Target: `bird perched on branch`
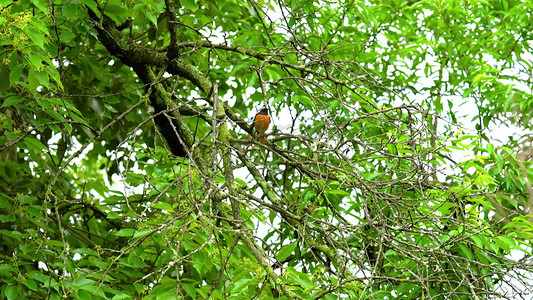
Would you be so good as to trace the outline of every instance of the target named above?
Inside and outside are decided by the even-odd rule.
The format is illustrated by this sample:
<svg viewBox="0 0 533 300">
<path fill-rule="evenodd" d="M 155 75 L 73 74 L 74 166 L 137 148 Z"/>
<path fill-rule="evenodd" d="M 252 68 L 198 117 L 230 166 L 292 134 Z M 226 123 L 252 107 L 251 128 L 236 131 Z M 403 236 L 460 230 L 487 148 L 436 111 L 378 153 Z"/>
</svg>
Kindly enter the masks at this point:
<svg viewBox="0 0 533 300">
<path fill-rule="evenodd" d="M 268 113 L 268 108 L 264 107 L 255 115 L 254 120 L 254 127 L 257 132 L 261 135 L 261 142 L 264 146 L 266 144 L 266 140 L 264 136 L 263 135 L 269 127 L 271 121 L 270 117 Z"/>
</svg>

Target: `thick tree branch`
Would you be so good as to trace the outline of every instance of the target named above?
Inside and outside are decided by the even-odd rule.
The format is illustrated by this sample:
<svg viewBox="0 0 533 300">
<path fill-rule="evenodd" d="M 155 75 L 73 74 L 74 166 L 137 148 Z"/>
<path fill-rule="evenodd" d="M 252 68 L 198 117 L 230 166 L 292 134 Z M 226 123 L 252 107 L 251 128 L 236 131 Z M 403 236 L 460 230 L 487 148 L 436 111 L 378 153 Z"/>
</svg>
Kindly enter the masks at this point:
<svg viewBox="0 0 533 300">
<path fill-rule="evenodd" d="M 170 36 L 170 44 L 168 48 L 167 56 L 170 60 L 178 56 L 177 39 L 177 26 L 178 22 L 174 8 L 174 0 L 165 0 L 166 9 L 167 15 L 169 19 L 168 25 Z"/>
<path fill-rule="evenodd" d="M 102 14 L 102 19 L 99 18 L 88 8 L 89 15 L 92 20 L 101 42 L 112 55 L 120 59 L 122 62 L 136 70 L 142 70 L 148 66 L 162 67 L 172 74 L 181 76 L 190 81 L 207 95 L 211 93 L 212 85 L 208 78 L 196 67 L 178 58 L 170 60 L 167 55 L 151 49 L 145 48 L 140 45 L 135 43 L 118 30 L 115 23 L 108 17 Z M 228 117 L 248 133 L 252 133 L 252 126 L 233 112 L 227 104 L 224 104 L 225 112 Z M 152 83 L 144 72 L 137 73 L 144 83 L 148 85 Z M 206 97 L 205 100 L 212 104 L 211 97 Z M 165 128 L 169 129 L 171 124 L 166 124 Z M 177 151 L 178 154 L 182 154 L 182 151 Z"/>
<path fill-rule="evenodd" d="M 157 114 L 154 119 L 159 126 L 173 154 L 177 156 L 183 157 L 187 156 L 187 149 L 190 149 L 194 141 L 194 137 L 192 132 L 186 124 L 176 107 L 177 106 L 171 98 L 160 82 L 158 82 L 155 76 L 149 67 L 145 66 L 137 66 L 133 68 L 137 74 L 146 85 L 152 85 L 153 92 L 150 95 L 151 102 L 154 107 Z M 159 113 L 168 109 L 171 109 L 173 118 L 171 118 L 164 113 L 159 115 Z"/>
</svg>

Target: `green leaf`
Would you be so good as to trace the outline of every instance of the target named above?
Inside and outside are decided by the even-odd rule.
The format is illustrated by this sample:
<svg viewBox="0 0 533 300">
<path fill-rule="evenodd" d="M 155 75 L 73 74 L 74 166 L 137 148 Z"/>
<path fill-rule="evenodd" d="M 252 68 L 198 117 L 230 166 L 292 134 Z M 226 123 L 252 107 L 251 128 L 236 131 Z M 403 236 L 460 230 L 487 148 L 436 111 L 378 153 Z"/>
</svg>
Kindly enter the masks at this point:
<svg viewBox="0 0 533 300">
<path fill-rule="evenodd" d="M 63 89 L 63 84 L 61 80 L 60 75 L 57 69 L 54 67 L 50 65 L 47 65 L 45 68 L 48 74 L 56 83 L 60 89 Z M 71 108 L 71 110 L 75 109 L 76 108 Z M 82 123 L 85 123 L 83 120 Z"/>
<path fill-rule="evenodd" d="M 171 205 L 167 203 L 162 201 L 159 201 L 155 203 L 150 207 L 157 209 L 166 210 L 168 212 L 172 212 L 174 211 Z"/>
<path fill-rule="evenodd" d="M 464 255 L 467 258 L 471 260 L 475 259 L 473 254 L 469 248 L 463 244 L 460 244 L 458 245 L 461 251 Z"/>
<path fill-rule="evenodd" d="M 43 12 L 43 13 L 48 14 L 48 2 L 44 0 L 31 0 L 31 1 L 37 8 Z"/>
<path fill-rule="evenodd" d="M 128 256 L 128 257 L 127 261 L 130 267 L 137 269 L 143 268 L 147 266 L 143 261 L 139 259 L 139 258 L 135 253 L 131 252 Z"/>
<path fill-rule="evenodd" d="M 46 275 L 36 271 L 33 271 L 29 273 L 29 276 L 34 279 L 42 283 L 45 283 L 50 281 L 51 280 L 50 277 Z"/>
<path fill-rule="evenodd" d="M 4 67 L 0 66 L 0 95 L 3 93 L 7 92 L 10 86 L 9 76 L 10 74 L 9 69 L 6 67 Z"/>
<path fill-rule="evenodd" d="M 75 38 L 76 37 L 72 32 L 68 31 L 62 31 L 59 37 L 62 42 L 67 42 Z"/>
<path fill-rule="evenodd" d="M 33 290 L 37 290 L 38 287 L 36 282 L 35 281 L 31 279 L 26 279 L 28 280 L 24 280 L 24 284 L 30 289 Z"/>
<path fill-rule="evenodd" d="M 28 86 L 30 90 L 35 91 L 39 85 L 39 82 L 37 78 L 36 77 L 36 73 L 34 69 L 30 69 L 28 75 Z"/>
<path fill-rule="evenodd" d="M 43 71 L 39 71 L 35 72 L 35 76 L 37 79 L 40 85 L 41 85 L 47 88 L 49 87 L 49 79 L 48 74 L 44 69 Z"/>
<path fill-rule="evenodd" d="M 31 64 L 34 68 L 35 69 L 39 70 L 42 66 L 42 60 L 39 55 L 34 54 L 30 53 L 29 55 L 29 59 Z"/>
<path fill-rule="evenodd" d="M 196 11 L 198 8 L 198 6 L 195 0 L 180 0 L 181 5 L 182 5 L 186 8 L 192 11 Z"/>
<path fill-rule="evenodd" d="M 21 76 L 24 66 L 23 64 L 18 64 L 18 65 L 11 69 L 10 72 L 9 77 L 9 81 L 11 86 L 17 82 L 18 82 Z"/>
<path fill-rule="evenodd" d="M 47 149 L 45 145 L 42 144 L 40 140 L 37 139 L 33 136 L 28 136 L 20 143 L 18 145 L 20 148 L 25 149 L 32 151 L 37 151 L 39 152 L 43 150 Z"/>
<path fill-rule="evenodd" d="M 55 111 L 56 110 L 51 109 L 47 109 L 46 111 L 45 109 L 46 114 L 47 114 L 56 120 L 60 121 L 64 121 L 65 120 L 64 116 Z"/>
<path fill-rule="evenodd" d="M 79 290 L 81 291 L 78 291 L 77 295 L 80 300 L 91 300 L 95 298 L 88 292 L 83 290 Z"/>
<path fill-rule="evenodd" d="M 329 103 L 328 110 L 333 111 L 337 109 L 340 105 L 340 101 L 335 99 L 333 100 Z"/>
<path fill-rule="evenodd" d="M 232 289 L 232 293 L 241 292 L 247 287 L 251 280 L 250 278 L 244 278 L 239 280 L 235 283 L 235 284 Z"/>
<path fill-rule="evenodd" d="M 24 235 L 20 232 L 15 230 L 0 230 L 0 234 L 4 235 L 4 236 L 13 238 L 18 241 L 20 241 L 23 236 Z"/>
<path fill-rule="evenodd" d="M 4 198 L 5 197 L 0 197 L 0 209 L 2 209 L 6 208 L 10 206 L 8 199 Z"/>
<path fill-rule="evenodd" d="M 503 249 L 510 255 L 512 250 L 514 250 L 516 247 L 516 241 L 514 238 L 507 236 L 499 236 L 495 238 L 498 242 L 498 245 Z"/>
<path fill-rule="evenodd" d="M 135 231 L 134 235 L 133 236 L 134 238 L 138 238 L 144 236 L 152 231 L 153 230 L 146 228 L 148 229 L 143 229 Z"/>
<path fill-rule="evenodd" d="M 115 295 L 112 299 L 112 300 L 116 300 L 131 299 L 131 295 L 119 292 L 117 292 L 119 293 Z"/>
<path fill-rule="evenodd" d="M 26 100 L 22 97 L 18 96 L 11 96 L 4 100 L 4 101 L 1 107 L 8 107 L 14 105 L 15 105 L 20 102 Z"/>
<path fill-rule="evenodd" d="M 325 193 L 328 195 L 339 195 L 345 197 L 343 196 L 348 196 L 350 193 L 346 191 L 342 190 L 334 189 L 332 190 L 327 190 Z"/>
<path fill-rule="evenodd" d="M 28 204 L 33 203 L 37 201 L 37 198 L 33 196 L 25 195 L 21 197 L 20 202 L 22 204 Z"/>
<path fill-rule="evenodd" d="M 11 215 L 0 215 L 0 222 L 12 222 L 16 221 L 16 220 L 15 216 Z"/>
<path fill-rule="evenodd" d="M 81 290 L 84 290 L 94 295 L 102 297 L 105 297 L 105 295 L 102 289 L 100 288 L 98 288 L 98 284 L 94 283 L 92 284 L 88 284 L 81 286 L 80 287 Z"/>
<path fill-rule="evenodd" d="M 32 26 L 29 26 L 25 28 L 24 31 L 30 38 L 34 43 L 42 49 L 45 50 L 44 45 L 45 41 L 42 36 L 41 33 Z"/>
<path fill-rule="evenodd" d="M 477 235 L 472 235 L 471 238 L 474 242 L 476 245 L 477 246 L 482 248 L 484 243 L 483 242 L 482 240 L 483 238 Z"/>
<path fill-rule="evenodd" d="M 194 285 L 192 284 L 183 284 L 184 289 L 188 295 L 195 299 L 196 293 L 196 289 Z"/>
<path fill-rule="evenodd" d="M 95 251 L 95 250 L 88 248 L 78 248 L 73 250 L 73 253 L 76 253 L 85 255 L 98 256 L 98 252 Z"/>
<path fill-rule="evenodd" d="M 149 298 L 147 297 L 146 299 L 174 299 L 176 294 L 177 284 L 176 286 L 176 281 L 177 280 L 166 277 L 164 277 L 159 284 L 154 286 L 150 292 L 149 296 L 152 296 Z"/>
<path fill-rule="evenodd" d="M 93 0 L 82 0 L 82 3 L 86 5 L 88 7 L 99 17 L 100 17 L 100 11 L 98 9 L 97 3 Z"/>
<path fill-rule="evenodd" d="M 115 233 L 114 234 L 114 235 L 122 237 L 131 237 L 133 234 L 135 230 L 130 228 L 124 228 L 126 229 L 122 229 Z"/>
<path fill-rule="evenodd" d="M 297 244 L 296 242 L 289 244 L 282 247 L 279 252 L 277 256 L 279 262 L 282 262 L 286 260 L 293 252 L 296 248 Z"/>
<path fill-rule="evenodd" d="M 268 76 L 267 80 L 268 79 L 272 81 L 275 81 L 283 77 L 277 70 L 271 69 L 270 68 L 265 70 Z"/>
<path fill-rule="evenodd" d="M 77 9 L 78 11 L 79 4 L 67 4 L 62 7 L 62 13 L 65 18 L 69 19 L 73 17 L 77 14 Z"/>
<path fill-rule="evenodd" d="M 94 281 L 87 278 L 81 277 L 77 277 L 72 283 L 73 286 L 78 288 L 84 285 L 92 284 L 96 283 Z"/>
<path fill-rule="evenodd" d="M 31 22 L 32 25 L 45 35 L 48 36 L 49 36 L 48 28 L 46 26 L 40 18 L 36 17 L 32 17 Z M 41 0 L 40 0 L 38 1 L 43 1 Z"/>
<path fill-rule="evenodd" d="M 293 103 L 299 103 L 301 104 L 308 109 L 312 109 L 314 108 L 314 104 L 312 100 L 308 95 L 304 95 L 298 94 L 293 97 Z"/>
<path fill-rule="evenodd" d="M 8 300 L 14 299 L 18 299 L 17 298 L 19 291 L 19 287 L 17 286 L 7 286 L 5 289 L 5 295 Z"/>
<path fill-rule="evenodd" d="M 157 26 L 157 17 L 150 11 L 146 11 L 146 16 L 151 22 L 153 24 L 156 26 Z"/>
<path fill-rule="evenodd" d="M 194 267 L 197 271 L 198 273 L 203 274 L 202 270 L 204 270 L 204 262 L 206 259 L 205 253 L 203 252 L 197 252 L 192 255 L 193 268 Z"/>
<path fill-rule="evenodd" d="M 293 280 L 297 283 L 301 285 L 306 289 L 310 289 L 314 288 L 314 286 L 313 282 L 309 276 L 310 275 L 299 272 L 292 267 L 287 267 L 286 269 L 290 275 L 290 278 Z"/>
</svg>

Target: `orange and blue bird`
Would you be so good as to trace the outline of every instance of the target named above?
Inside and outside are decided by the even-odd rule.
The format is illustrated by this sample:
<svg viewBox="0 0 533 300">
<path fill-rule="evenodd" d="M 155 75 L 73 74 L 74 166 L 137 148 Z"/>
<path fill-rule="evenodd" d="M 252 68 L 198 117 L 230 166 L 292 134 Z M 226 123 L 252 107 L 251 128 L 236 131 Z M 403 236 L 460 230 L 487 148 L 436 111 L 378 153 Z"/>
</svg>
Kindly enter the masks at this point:
<svg viewBox="0 0 533 300">
<path fill-rule="evenodd" d="M 264 107 L 255 115 L 254 120 L 254 127 L 257 132 L 261 135 L 261 142 L 264 146 L 266 144 L 266 140 L 264 136 L 263 135 L 269 127 L 271 121 L 270 117 L 268 113 L 268 108 Z"/>
</svg>

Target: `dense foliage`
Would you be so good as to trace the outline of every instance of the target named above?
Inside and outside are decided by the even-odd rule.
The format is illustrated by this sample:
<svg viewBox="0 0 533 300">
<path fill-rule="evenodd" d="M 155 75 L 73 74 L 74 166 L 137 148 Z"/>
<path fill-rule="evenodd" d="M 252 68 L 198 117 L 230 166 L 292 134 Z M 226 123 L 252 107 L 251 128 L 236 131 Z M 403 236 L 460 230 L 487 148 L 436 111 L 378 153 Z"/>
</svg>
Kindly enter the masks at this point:
<svg viewBox="0 0 533 300">
<path fill-rule="evenodd" d="M 533 197 L 529 159 L 533 156 L 528 133 L 533 102 L 531 95 L 533 4 L 510 0 L 486 1 L 451 1 L 151 0 L 0 0 L 0 195 L 0 298 L 73 299 L 342 299 L 433 299 L 530 298 L 533 293 L 531 250 Z M 262 146 L 252 125 L 253 116 L 263 105 L 269 107 L 273 121 Z M 494 134 L 504 123 L 515 129 Z"/>
</svg>

